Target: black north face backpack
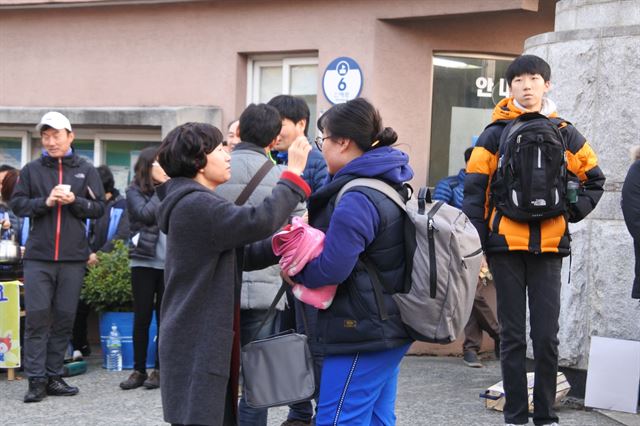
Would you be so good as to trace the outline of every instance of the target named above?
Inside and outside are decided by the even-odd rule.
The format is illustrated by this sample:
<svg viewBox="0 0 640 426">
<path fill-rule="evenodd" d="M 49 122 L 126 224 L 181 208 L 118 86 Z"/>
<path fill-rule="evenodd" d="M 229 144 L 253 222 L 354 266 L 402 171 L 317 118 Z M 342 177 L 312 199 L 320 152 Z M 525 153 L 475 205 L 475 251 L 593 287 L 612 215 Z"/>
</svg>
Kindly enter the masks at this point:
<svg viewBox="0 0 640 426">
<path fill-rule="evenodd" d="M 494 205 L 504 215 L 516 221 L 526 222 L 558 216 L 567 211 L 566 189 L 567 185 L 567 173 L 565 153 L 566 145 L 559 127 L 565 120 L 550 118 L 538 113 L 526 113 L 507 123 L 500 137 L 498 166 L 491 185 L 491 189 Z"/>
</svg>

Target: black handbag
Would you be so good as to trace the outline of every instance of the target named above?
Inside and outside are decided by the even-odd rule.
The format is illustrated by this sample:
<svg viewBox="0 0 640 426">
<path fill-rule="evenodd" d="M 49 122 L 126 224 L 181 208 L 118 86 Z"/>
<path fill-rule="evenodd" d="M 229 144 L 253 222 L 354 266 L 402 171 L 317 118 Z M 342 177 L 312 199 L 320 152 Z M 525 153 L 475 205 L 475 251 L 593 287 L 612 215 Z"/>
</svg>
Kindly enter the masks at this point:
<svg viewBox="0 0 640 426">
<path fill-rule="evenodd" d="M 288 405 L 309 400 L 315 396 L 315 385 L 314 364 L 306 335 L 296 333 L 292 330 L 285 331 L 260 340 L 254 340 L 258 332 L 273 313 L 278 302 L 285 292 L 287 283 L 283 282 L 262 322 L 252 337 L 251 342 L 243 346 L 241 350 L 243 389 L 243 393 L 246 403 L 253 408 L 265 408 Z M 306 331 L 308 329 L 306 318 L 303 312 L 303 319 Z"/>
</svg>

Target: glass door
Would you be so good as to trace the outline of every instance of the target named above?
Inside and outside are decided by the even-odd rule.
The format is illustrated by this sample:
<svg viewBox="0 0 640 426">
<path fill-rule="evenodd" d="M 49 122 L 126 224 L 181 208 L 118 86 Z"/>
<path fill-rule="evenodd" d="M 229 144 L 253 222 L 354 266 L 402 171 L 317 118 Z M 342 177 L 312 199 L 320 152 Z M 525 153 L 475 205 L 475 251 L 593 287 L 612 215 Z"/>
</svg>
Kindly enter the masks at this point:
<svg viewBox="0 0 640 426">
<path fill-rule="evenodd" d="M 464 167 L 464 152 L 468 147 L 473 146 L 479 135 L 490 122 L 493 109 L 498 102 L 508 95 L 508 86 L 503 76 L 511 60 L 506 58 L 477 57 L 450 55 L 433 56 L 433 89 L 431 137 L 429 177 L 428 185 L 433 186 L 444 177 L 457 174 L 460 169 Z"/>
</svg>

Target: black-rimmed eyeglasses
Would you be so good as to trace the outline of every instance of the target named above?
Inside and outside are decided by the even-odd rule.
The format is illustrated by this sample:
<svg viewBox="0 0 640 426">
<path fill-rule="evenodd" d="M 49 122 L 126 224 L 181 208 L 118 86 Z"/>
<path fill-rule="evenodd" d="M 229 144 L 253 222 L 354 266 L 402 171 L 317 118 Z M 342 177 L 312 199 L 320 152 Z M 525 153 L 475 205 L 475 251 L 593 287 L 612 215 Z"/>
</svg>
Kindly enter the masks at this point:
<svg viewBox="0 0 640 426">
<path fill-rule="evenodd" d="M 317 148 L 321 151 L 325 140 L 331 138 L 331 136 L 327 136 L 323 137 L 321 136 L 317 136 L 314 141 Z"/>
</svg>

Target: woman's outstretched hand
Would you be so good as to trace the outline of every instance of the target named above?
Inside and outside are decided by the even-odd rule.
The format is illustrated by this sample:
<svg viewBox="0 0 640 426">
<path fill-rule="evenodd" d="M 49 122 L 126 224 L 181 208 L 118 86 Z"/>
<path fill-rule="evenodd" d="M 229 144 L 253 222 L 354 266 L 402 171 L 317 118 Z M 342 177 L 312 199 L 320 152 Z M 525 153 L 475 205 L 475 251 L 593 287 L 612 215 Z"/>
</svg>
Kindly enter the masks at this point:
<svg viewBox="0 0 640 426">
<path fill-rule="evenodd" d="M 299 136 L 288 149 L 288 165 L 287 170 L 297 175 L 301 175 L 305 168 L 309 152 L 311 151 L 311 145 L 304 136 Z"/>
</svg>

